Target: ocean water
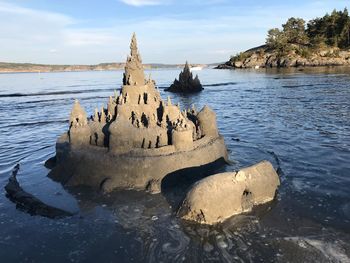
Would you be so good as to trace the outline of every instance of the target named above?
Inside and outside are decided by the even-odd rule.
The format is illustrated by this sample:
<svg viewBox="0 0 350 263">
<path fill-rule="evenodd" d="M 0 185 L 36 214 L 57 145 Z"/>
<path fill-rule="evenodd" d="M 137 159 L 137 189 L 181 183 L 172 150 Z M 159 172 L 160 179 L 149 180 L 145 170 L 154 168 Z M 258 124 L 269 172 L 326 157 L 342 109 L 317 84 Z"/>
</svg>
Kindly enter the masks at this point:
<svg viewBox="0 0 350 263">
<path fill-rule="evenodd" d="M 280 174 L 281 182 L 275 201 L 255 209 L 250 213 L 233 217 L 218 226 L 205 226 L 183 221 L 176 217 L 176 207 L 184 190 L 180 183 L 163 194 L 151 195 L 141 191 L 117 191 L 105 196 L 85 188 L 66 189 L 47 177 L 48 169 L 44 167 L 44 162 L 55 154 L 55 142 L 58 136 L 67 130 L 69 113 L 75 98 L 79 99 L 88 113 L 92 114 L 96 106 L 101 107 L 121 84 L 122 71 L 94 72 L 0 74 L 0 262 L 247 262 L 350 262 L 350 68 L 326 68 L 321 69 L 259 70 L 221 70 L 207 69 L 197 72 L 205 88 L 202 93 L 191 95 L 175 95 L 164 91 L 179 73 L 179 69 L 165 70 L 154 70 L 150 72 L 157 83 L 164 99 L 169 96 L 183 107 L 189 107 L 194 103 L 198 109 L 207 104 L 216 111 L 220 133 L 224 136 L 232 164 L 224 166 L 221 170 L 232 171 L 265 159 L 271 161 Z M 46 203 L 75 213 L 72 217 L 53 219 L 31 215 L 19 208 L 7 198 L 4 189 L 13 168 L 18 162 L 21 166 L 17 178 L 23 188 Z"/>
</svg>

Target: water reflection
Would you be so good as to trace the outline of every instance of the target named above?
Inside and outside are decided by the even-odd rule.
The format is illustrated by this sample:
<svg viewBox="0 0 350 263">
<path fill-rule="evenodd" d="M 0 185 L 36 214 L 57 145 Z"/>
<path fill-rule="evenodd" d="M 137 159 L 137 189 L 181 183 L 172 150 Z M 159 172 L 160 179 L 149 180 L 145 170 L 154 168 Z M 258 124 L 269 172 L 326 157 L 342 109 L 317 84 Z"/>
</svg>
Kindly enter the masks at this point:
<svg viewBox="0 0 350 263">
<path fill-rule="evenodd" d="M 350 70 L 345 68 L 325 68 L 321 69 L 255 70 L 203 70 L 198 73 L 205 89 L 201 93 L 188 96 L 170 94 L 161 90 L 163 99 L 170 95 L 174 103 L 180 102 L 181 107 L 190 107 L 194 103 L 199 110 L 204 104 L 209 104 L 216 112 L 220 131 L 226 142 L 232 164 L 225 166 L 223 170 L 234 170 L 264 159 L 271 161 L 276 168 L 280 168 L 282 182 L 276 201 L 255 209 L 252 213 L 232 218 L 221 225 L 209 227 L 179 220 L 176 216 L 176 207 L 185 188 L 170 187 L 167 195 L 150 195 L 144 192 L 128 191 L 117 191 L 107 196 L 84 188 L 65 189 L 45 176 L 50 171 L 44 167 L 44 161 L 55 154 L 54 144 L 58 136 L 67 129 L 67 121 L 74 98 L 78 98 L 89 113 L 106 101 L 114 89 L 119 87 L 122 72 L 42 73 L 40 78 L 35 74 L 0 74 L 0 185 L 2 190 L 14 166 L 19 162 L 22 166 L 17 179 L 23 188 L 46 203 L 78 214 L 69 218 L 53 220 L 28 214 L 16 209 L 15 205 L 2 194 L 0 198 L 0 257 L 5 262 L 29 261 L 46 262 L 79 261 L 83 262 L 96 261 L 97 255 L 100 262 L 151 261 L 198 262 L 211 261 L 226 262 L 241 261 L 314 262 L 337 261 L 348 262 L 350 247 L 350 198 L 348 192 L 350 184 L 349 170 L 350 120 Z M 162 70 L 151 72 L 160 87 L 168 86 L 180 70 Z M 8 94 L 25 94 L 25 96 L 8 96 Z"/>
</svg>

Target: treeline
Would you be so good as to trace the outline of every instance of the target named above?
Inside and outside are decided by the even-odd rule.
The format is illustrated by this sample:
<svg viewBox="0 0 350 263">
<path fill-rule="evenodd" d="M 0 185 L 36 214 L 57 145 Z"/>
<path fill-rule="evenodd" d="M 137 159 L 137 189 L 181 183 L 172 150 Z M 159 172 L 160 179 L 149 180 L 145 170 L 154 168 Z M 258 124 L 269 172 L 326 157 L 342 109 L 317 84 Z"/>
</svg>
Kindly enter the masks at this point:
<svg viewBox="0 0 350 263">
<path fill-rule="evenodd" d="M 327 14 L 320 18 L 311 19 L 307 24 L 302 18 L 289 18 L 286 23 L 282 25 L 282 29 L 274 28 L 269 30 L 266 42 L 267 47 L 277 51 L 281 55 L 285 55 L 292 50 L 299 52 L 304 56 L 307 56 L 310 50 L 316 50 L 325 47 L 333 47 L 341 49 L 346 49 L 350 48 L 350 19 L 347 7 L 342 11 L 334 10 L 331 14 Z"/>
</svg>

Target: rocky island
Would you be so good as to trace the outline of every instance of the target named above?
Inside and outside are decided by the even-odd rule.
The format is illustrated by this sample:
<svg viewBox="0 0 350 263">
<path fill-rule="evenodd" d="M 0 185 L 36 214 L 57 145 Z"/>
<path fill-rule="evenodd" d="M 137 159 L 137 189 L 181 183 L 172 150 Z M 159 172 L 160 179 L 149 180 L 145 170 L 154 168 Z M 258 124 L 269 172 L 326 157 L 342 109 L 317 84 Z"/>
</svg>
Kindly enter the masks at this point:
<svg viewBox="0 0 350 263">
<path fill-rule="evenodd" d="M 268 31 L 268 33 L 265 45 L 260 46 L 243 52 L 231 57 L 229 61 L 216 67 L 220 69 L 245 68 L 295 67 L 304 66 L 350 66 L 350 18 L 346 8 L 342 11 L 338 11 L 334 10 L 331 14 L 327 14 L 323 17 L 314 19 L 306 23 L 302 18 L 290 18 L 286 23 L 282 25 L 282 29 L 275 28 Z"/>
<path fill-rule="evenodd" d="M 197 74 L 194 78 L 188 63 L 187 60 L 184 68 L 183 71 L 181 71 L 179 75 L 179 80 L 175 79 L 172 85 L 168 88 L 165 90 L 168 91 L 178 93 L 192 93 L 199 92 L 203 90 L 203 88 L 199 80 L 198 76 Z"/>
<path fill-rule="evenodd" d="M 87 185 L 107 192 L 117 188 L 147 189 L 153 192 L 160 192 L 163 178 L 177 172 L 185 172 L 187 168 L 200 167 L 209 172 L 212 164 L 227 160 L 227 152 L 223 137 L 218 132 L 215 112 L 206 105 L 199 113 L 194 107 L 186 110 L 181 110 L 179 105 L 174 105 L 169 98 L 166 102 L 162 100 L 153 80 L 145 77 L 141 59 L 137 47 L 136 36 L 133 35 L 130 47 L 131 52 L 127 59 L 123 81 L 123 85 L 120 93 L 110 97 L 106 108 L 96 109 L 94 115 L 89 118 L 80 103 L 76 100 L 71 112 L 69 130 L 59 137 L 56 144 L 56 165 L 50 173 L 50 177 L 67 185 Z"/>
</svg>

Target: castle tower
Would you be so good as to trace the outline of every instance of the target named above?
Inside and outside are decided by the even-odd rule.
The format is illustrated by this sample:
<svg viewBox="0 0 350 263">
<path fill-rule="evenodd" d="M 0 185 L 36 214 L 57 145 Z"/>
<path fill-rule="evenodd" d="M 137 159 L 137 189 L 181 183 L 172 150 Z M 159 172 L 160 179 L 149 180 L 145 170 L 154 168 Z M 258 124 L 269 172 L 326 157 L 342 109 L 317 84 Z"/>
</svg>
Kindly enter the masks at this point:
<svg viewBox="0 0 350 263">
<path fill-rule="evenodd" d="M 136 34 L 134 33 L 132 37 L 132 38 L 130 46 L 130 55 L 128 56 L 125 68 L 124 78 L 123 81 L 123 85 L 129 85 L 133 86 L 144 85 L 145 83 L 145 79 L 143 67 L 141 58 L 138 51 L 137 45 Z"/>
</svg>

